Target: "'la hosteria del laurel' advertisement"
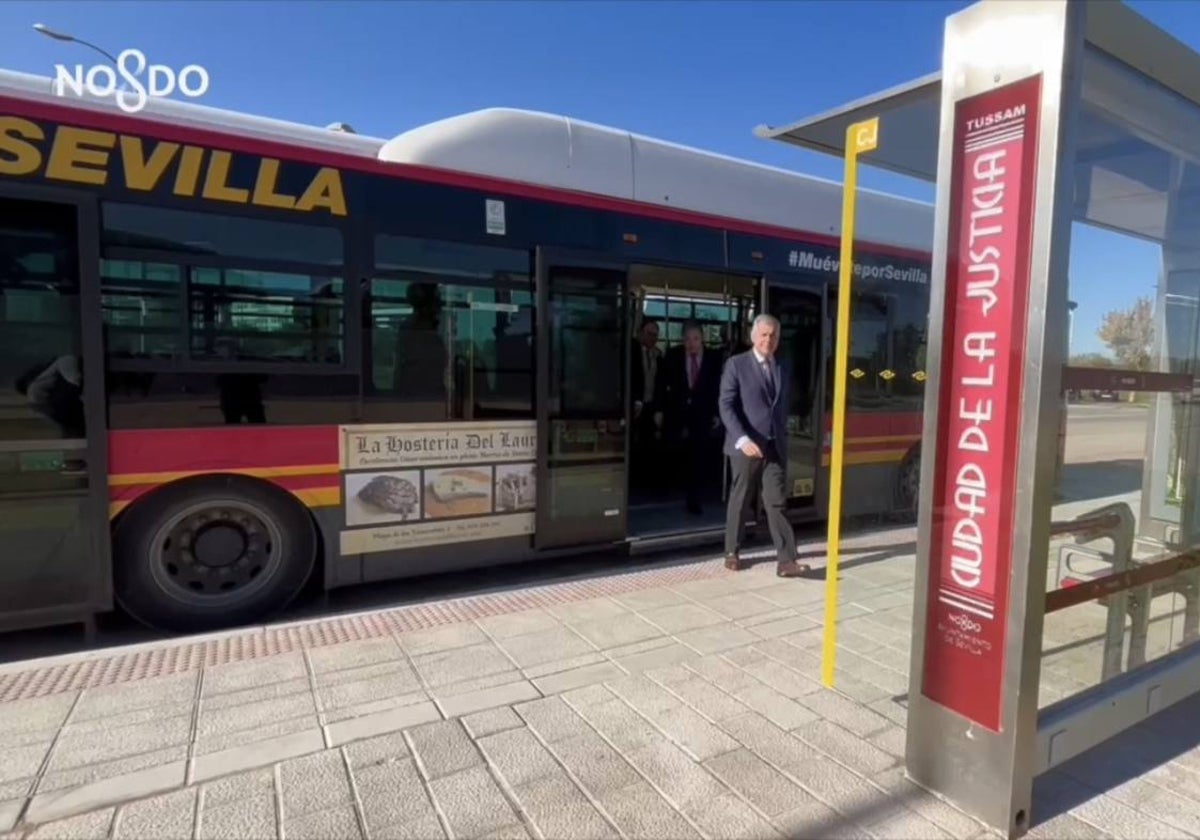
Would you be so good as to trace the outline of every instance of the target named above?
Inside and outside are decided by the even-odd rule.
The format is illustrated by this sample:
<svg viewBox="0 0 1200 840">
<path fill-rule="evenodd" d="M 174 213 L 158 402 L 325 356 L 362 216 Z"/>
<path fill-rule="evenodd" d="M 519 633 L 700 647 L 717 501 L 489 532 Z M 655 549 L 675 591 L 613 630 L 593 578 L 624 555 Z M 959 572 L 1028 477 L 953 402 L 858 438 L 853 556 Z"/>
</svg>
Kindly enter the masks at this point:
<svg viewBox="0 0 1200 840">
<path fill-rule="evenodd" d="M 494 421 L 488 422 L 398 424 L 339 427 L 340 466 L 342 472 L 345 528 L 339 537 L 343 554 L 361 554 L 533 534 L 536 502 L 536 425 L 534 421 Z"/>
</svg>

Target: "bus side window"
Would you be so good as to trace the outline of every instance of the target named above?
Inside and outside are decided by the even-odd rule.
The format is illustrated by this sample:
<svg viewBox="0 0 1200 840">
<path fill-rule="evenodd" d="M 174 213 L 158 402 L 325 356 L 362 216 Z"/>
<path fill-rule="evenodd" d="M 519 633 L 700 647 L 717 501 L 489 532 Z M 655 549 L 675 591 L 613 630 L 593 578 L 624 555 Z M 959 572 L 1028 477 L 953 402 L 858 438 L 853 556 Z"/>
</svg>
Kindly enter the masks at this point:
<svg viewBox="0 0 1200 840">
<path fill-rule="evenodd" d="M 85 429 L 79 337 L 79 276 L 75 234 L 76 218 L 74 208 L 28 201 L 0 200 L 0 393 L 4 394 L 5 416 L 0 425 L 0 441 L 85 437 Z M 0 490 L 15 491 L 22 478 L 9 472 L 21 473 L 33 461 L 45 460 L 47 453 L 35 453 L 31 459 L 14 450 L 0 456 Z"/>
<path fill-rule="evenodd" d="M 364 413 L 369 422 L 399 422 L 494 418 L 533 418 L 534 301 L 530 255 L 527 251 L 379 234 L 375 239 L 375 267 L 364 296 Z"/>
<path fill-rule="evenodd" d="M 102 206 L 102 249 L 100 271 L 109 421 L 112 428 L 181 427 L 248 423 L 307 424 L 353 422 L 357 415 L 358 377 L 347 369 L 343 236 L 337 227 L 107 201 Z"/>
</svg>

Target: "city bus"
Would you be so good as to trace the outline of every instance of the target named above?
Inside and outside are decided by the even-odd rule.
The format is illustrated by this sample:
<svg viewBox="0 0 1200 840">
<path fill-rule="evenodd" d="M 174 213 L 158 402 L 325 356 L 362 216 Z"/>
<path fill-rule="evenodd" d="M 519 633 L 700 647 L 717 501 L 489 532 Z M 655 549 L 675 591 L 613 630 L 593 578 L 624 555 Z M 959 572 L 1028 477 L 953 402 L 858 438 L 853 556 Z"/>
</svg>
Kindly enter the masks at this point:
<svg viewBox="0 0 1200 840">
<path fill-rule="evenodd" d="M 768 311 L 782 323 L 780 354 L 789 372 L 789 511 L 796 521 L 821 520 L 827 508 L 833 329 L 837 298 L 840 185 L 560 116 L 493 108 L 422 125 L 390 139 L 363 137 L 342 123 L 322 129 L 160 99 L 129 115 L 108 99 L 56 93 L 46 77 L 0 73 L 0 503 L 6 558 L 0 565 L 0 629 L 89 620 L 118 606 L 140 622 L 173 633 L 259 622 L 284 608 L 309 582 L 324 589 L 601 550 L 632 553 L 721 540 L 728 475 L 717 422 L 696 437 L 702 503 L 685 506 L 679 430 L 672 428 L 639 366 L 650 357 L 666 369 L 691 324 L 717 359 L 746 348 L 754 315 Z M 845 507 L 847 515 L 903 514 L 916 504 L 933 209 L 927 204 L 865 191 L 860 196 L 851 340 Z"/>
</svg>

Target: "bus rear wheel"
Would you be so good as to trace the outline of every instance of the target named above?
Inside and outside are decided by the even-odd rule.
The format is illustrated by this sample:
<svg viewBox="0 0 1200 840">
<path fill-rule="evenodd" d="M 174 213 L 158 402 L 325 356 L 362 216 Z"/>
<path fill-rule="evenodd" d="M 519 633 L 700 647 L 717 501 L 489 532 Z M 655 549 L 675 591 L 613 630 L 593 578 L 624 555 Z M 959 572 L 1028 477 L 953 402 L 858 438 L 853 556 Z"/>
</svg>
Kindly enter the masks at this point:
<svg viewBox="0 0 1200 840">
<path fill-rule="evenodd" d="M 307 513 L 288 493 L 264 482 L 240 476 L 207 476 L 173 483 L 138 501 L 121 520 L 114 535 L 114 592 L 119 604 L 137 620 L 157 629 L 175 632 L 194 632 L 240 625 L 264 619 L 287 606 L 306 583 L 316 560 L 316 534 Z"/>
</svg>

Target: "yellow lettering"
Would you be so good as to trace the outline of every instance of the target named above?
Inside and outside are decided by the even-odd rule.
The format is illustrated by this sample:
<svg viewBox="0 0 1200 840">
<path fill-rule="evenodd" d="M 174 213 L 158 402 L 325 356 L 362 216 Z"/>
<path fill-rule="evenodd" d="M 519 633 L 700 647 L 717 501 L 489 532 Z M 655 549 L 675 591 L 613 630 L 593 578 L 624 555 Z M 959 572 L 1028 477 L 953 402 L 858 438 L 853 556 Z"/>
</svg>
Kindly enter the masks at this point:
<svg viewBox="0 0 1200 840">
<path fill-rule="evenodd" d="M 120 136 L 120 145 L 126 185 L 130 189 L 149 192 L 155 189 L 165 173 L 179 148 L 178 143 L 162 142 L 156 144 L 148 158 L 145 154 L 141 137 Z"/>
<path fill-rule="evenodd" d="M 210 155 L 202 195 L 205 198 L 236 203 L 246 203 L 249 197 L 249 190 L 231 187 L 228 183 L 229 173 L 232 158 L 229 152 L 213 150 Z"/>
<path fill-rule="evenodd" d="M 267 157 L 259 159 L 252 189 L 232 185 L 231 178 L 235 158 L 231 152 L 63 125 L 48 129 L 35 122 L 15 116 L 0 116 L 0 176 L 36 176 L 41 172 L 47 179 L 99 186 L 107 186 L 113 155 L 120 155 L 124 189 L 146 193 L 160 189 L 175 167 L 172 191 L 178 197 L 206 199 L 241 204 L 252 203 L 259 207 L 306 212 L 323 210 L 341 218 L 349 214 L 341 172 L 333 167 L 320 167 L 299 198 L 280 189 L 283 160 Z"/>
<path fill-rule="evenodd" d="M 109 152 L 116 144 L 116 136 L 111 133 L 65 126 L 60 126 L 56 132 L 46 167 L 46 177 L 59 180 L 98 185 L 107 184 Z"/>
<path fill-rule="evenodd" d="M 274 192 L 277 184 L 280 164 L 278 160 L 270 158 L 263 158 L 260 162 L 253 194 L 252 203 L 260 206 L 284 209 L 291 209 L 295 207 L 296 199 L 292 196 Z"/>
<path fill-rule="evenodd" d="M 42 158 L 39 148 L 30 141 L 40 141 L 45 139 L 44 133 L 38 125 L 24 119 L 9 116 L 0 118 L 0 175 L 23 176 L 33 174 L 41 166 Z"/>
<path fill-rule="evenodd" d="M 196 190 L 205 151 L 200 147 L 184 146 L 181 154 L 173 191 L 175 195 L 185 197 L 193 197 Z"/>
<path fill-rule="evenodd" d="M 308 212 L 318 207 L 328 208 L 332 215 L 347 216 L 346 202 L 340 173 L 337 169 L 327 167 L 320 169 L 304 193 L 294 205 L 297 210 Z"/>
</svg>

